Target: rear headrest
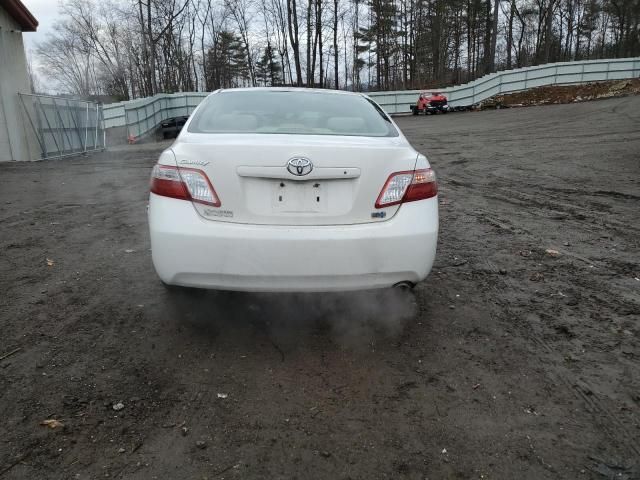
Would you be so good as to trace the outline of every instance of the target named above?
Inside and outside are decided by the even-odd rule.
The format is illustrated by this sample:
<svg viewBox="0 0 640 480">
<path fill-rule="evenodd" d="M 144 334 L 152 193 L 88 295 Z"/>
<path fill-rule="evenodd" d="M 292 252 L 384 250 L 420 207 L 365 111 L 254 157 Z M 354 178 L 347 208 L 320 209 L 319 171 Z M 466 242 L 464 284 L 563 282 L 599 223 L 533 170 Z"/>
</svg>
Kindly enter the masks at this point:
<svg viewBox="0 0 640 480">
<path fill-rule="evenodd" d="M 351 133 L 356 134 L 366 132 L 366 125 L 364 120 L 359 117 L 330 117 L 327 122 L 327 128 L 337 133 L 347 134 Z"/>
</svg>

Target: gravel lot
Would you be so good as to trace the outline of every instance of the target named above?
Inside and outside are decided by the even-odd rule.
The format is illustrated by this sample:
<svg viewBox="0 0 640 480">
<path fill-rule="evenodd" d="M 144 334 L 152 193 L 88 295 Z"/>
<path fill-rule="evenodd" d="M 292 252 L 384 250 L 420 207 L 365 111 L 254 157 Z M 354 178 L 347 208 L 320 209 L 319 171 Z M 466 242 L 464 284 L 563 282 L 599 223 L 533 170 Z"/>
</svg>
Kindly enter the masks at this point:
<svg viewBox="0 0 640 480">
<path fill-rule="evenodd" d="M 392 294 L 308 295 L 205 294 L 191 306 L 211 313 L 208 321 L 193 322 L 185 306 L 172 303 L 152 270 L 146 221 L 146 198 L 150 168 L 166 143 L 123 147 L 89 157 L 56 161 L 0 165 L 0 413 L 0 477 L 10 479 L 168 478 L 287 479 L 445 479 L 640 478 L 640 96 L 587 103 L 397 119 L 412 144 L 429 157 L 440 178 L 441 230 L 438 261 L 430 277 L 416 288 L 415 302 Z M 54 428 L 40 425 L 46 419 L 57 419 L 65 426 Z"/>
</svg>

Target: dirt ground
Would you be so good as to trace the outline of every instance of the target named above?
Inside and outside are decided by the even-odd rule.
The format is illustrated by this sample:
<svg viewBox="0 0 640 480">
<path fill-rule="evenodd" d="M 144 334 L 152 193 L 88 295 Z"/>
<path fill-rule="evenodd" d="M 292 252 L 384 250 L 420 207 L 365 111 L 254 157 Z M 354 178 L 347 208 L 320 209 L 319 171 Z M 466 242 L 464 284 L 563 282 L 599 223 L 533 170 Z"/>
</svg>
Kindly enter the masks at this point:
<svg viewBox="0 0 640 480">
<path fill-rule="evenodd" d="M 304 295 L 207 294 L 187 306 L 174 303 L 156 278 L 151 264 L 146 219 L 147 186 L 151 167 L 164 144 L 124 147 L 81 159 L 0 165 L 0 479 L 400 479 L 639 479 L 640 470 L 640 96 L 585 103 L 397 119 L 412 144 L 429 157 L 440 179 L 441 231 L 437 264 L 428 279 L 416 288 L 415 302 L 392 294 Z M 189 313 L 207 311 L 209 319 L 195 321 Z M 54 418 L 64 425 L 53 429 L 40 423 Z"/>
<path fill-rule="evenodd" d="M 507 107 L 540 105 L 549 104 L 561 104 L 640 94 L 640 78 L 632 79 L 596 82 L 577 85 L 554 85 L 544 86 L 510 94 L 499 95 L 480 103 L 482 108 L 494 108 L 498 105 Z"/>
</svg>

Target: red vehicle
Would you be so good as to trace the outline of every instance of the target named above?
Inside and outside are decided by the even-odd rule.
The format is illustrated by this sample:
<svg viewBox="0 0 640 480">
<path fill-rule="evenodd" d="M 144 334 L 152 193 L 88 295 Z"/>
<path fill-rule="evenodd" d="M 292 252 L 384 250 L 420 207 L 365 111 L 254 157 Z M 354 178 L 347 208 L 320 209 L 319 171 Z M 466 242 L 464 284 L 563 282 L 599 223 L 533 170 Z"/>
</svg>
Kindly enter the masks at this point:
<svg viewBox="0 0 640 480">
<path fill-rule="evenodd" d="M 447 97 L 441 93 L 435 92 L 421 92 L 415 105 L 411 105 L 411 109 L 414 115 L 418 115 L 419 113 L 430 114 L 434 114 L 439 112 L 443 113 L 447 113 L 449 109 Z"/>
</svg>

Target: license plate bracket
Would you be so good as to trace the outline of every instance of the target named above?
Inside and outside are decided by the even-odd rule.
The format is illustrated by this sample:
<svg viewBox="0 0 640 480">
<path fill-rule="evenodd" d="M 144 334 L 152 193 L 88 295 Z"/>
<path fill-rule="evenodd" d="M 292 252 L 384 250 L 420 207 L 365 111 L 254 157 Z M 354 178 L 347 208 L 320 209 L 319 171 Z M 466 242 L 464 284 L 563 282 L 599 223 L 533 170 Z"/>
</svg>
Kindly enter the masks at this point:
<svg viewBox="0 0 640 480">
<path fill-rule="evenodd" d="M 318 213 L 326 211 L 327 203 L 326 187 L 323 182 L 313 181 L 296 182 L 286 181 L 278 181 L 274 182 L 272 198 L 272 207 L 274 212 L 285 213 Z"/>
</svg>

